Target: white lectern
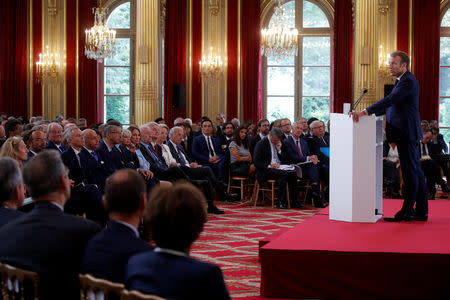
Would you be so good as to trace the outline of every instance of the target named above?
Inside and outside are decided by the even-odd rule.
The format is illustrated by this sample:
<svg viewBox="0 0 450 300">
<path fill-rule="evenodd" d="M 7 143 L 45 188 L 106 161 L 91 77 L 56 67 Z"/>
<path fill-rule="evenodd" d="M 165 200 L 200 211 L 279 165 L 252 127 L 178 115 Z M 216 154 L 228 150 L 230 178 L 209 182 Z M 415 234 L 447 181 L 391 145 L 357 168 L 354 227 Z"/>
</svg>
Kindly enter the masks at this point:
<svg viewBox="0 0 450 300">
<path fill-rule="evenodd" d="M 330 220 L 375 223 L 382 215 L 382 171 L 383 139 L 382 135 L 383 117 L 367 116 L 360 118 L 357 124 L 346 114 L 330 114 L 330 190 L 330 201 L 329 216 Z"/>
</svg>

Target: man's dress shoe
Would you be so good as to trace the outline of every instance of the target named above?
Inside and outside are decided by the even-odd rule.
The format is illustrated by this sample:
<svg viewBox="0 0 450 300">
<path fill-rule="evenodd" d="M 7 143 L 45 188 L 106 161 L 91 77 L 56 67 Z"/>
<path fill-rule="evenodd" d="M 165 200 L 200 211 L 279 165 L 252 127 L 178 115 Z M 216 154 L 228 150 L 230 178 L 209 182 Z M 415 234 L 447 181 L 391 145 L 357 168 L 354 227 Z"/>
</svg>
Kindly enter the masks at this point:
<svg viewBox="0 0 450 300">
<path fill-rule="evenodd" d="M 414 216 L 407 214 L 401 211 L 400 211 L 393 217 L 386 217 L 385 216 L 384 221 L 391 222 L 399 222 L 406 221 L 404 222 L 413 221 Z"/>
<path fill-rule="evenodd" d="M 417 215 L 417 213 L 413 218 L 414 221 L 427 221 L 428 219 L 428 215 L 419 215 L 421 214 Z"/>
<path fill-rule="evenodd" d="M 207 212 L 213 214 L 223 214 L 226 213 L 222 210 L 221 210 L 218 208 L 213 204 L 208 206 Z"/>
</svg>

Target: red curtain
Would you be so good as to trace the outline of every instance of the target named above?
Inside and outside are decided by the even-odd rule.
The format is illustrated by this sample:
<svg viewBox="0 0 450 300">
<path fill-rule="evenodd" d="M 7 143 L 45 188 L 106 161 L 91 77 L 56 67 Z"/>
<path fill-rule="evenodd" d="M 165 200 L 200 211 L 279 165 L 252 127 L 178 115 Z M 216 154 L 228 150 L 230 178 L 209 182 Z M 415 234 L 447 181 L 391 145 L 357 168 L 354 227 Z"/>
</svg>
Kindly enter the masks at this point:
<svg viewBox="0 0 450 300">
<path fill-rule="evenodd" d="M 185 85 L 186 81 L 186 15 L 187 1 L 183 0 L 171 0 L 166 3 L 165 41 L 164 50 L 164 116 L 168 124 L 172 124 L 177 115 L 176 109 L 172 107 L 173 101 L 173 86 L 176 84 L 181 84 Z M 185 117 L 185 108 L 179 111 L 181 116 Z"/>
<path fill-rule="evenodd" d="M 398 0 L 397 5 L 397 50 L 403 51 L 407 53 L 409 52 L 409 4 L 410 0 Z"/>
<path fill-rule="evenodd" d="M 76 10 L 76 1 L 68 1 L 66 4 L 66 117 L 76 117 L 76 59 L 76 17 L 77 19 Z M 81 34 L 85 32 L 80 31 Z"/>
<path fill-rule="evenodd" d="M 242 72 L 243 94 L 243 119 L 251 119 L 256 123 L 262 116 L 262 110 L 261 77 L 261 65 L 260 42 L 260 0 L 247 0 L 241 2 L 241 58 Z"/>
<path fill-rule="evenodd" d="M 352 2 L 351 0 L 337 0 L 335 3 L 334 28 L 334 44 L 332 64 L 332 77 L 333 89 L 332 112 L 339 113 L 343 113 L 343 103 L 347 102 L 351 102 L 352 96 L 352 90 L 353 38 Z"/>
<path fill-rule="evenodd" d="M 33 49 L 33 81 L 31 84 L 33 88 L 32 97 L 32 114 L 35 116 L 39 116 L 43 114 L 42 107 L 42 86 L 37 80 L 35 66 L 35 62 L 39 60 L 39 53 L 43 52 L 44 49 L 42 43 L 42 1 L 33 1 L 32 4 L 32 27 Z"/>
<path fill-rule="evenodd" d="M 238 61 L 237 53 L 238 47 L 238 15 L 237 17 L 238 9 L 238 0 L 228 0 L 228 13 L 227 48 L 227 55 L 228 59 L 227 74 L 227 115 L 230 120 L 238 115 L 237 109 L 238 105 L 237 101 L 238 97 L 237 91 L 238 83 L 237 79 L 238 71 L 237 73 Z"/>
<path fill-rule="evenodd" d="M 413 60 L 414 66 L 413 71 L 420 85 L 419 108 L 421 118 L 427 120 L 437 120 L 439 115 L 439 75 L 440 53 L 439 49 L 440 45 L 440 0 L 435 0 L 431 1 L 427 0 L 415 0 L 413 3 Z"/>
<path fill-rule="evenodd" d="M 89 124 L 97 123 L 99 121 L 97 89 L 97 61 L 87 58 L 84 53 L 85 37 L 85 29 L 90 28 L 94 25 L 94 16 L 92 13 L 92 8 L 97 6 L 96 0 L 79 0 L 79 50 L 79 107 L 80 117 L 86 118 Z"/>
<path fill-rule="evenodd" d="M 27 84 L 26 80 L 27 60 L 27 0 L 17 0 L 15 1 L 0 1 L 0 17 L 2 21 L 2 32 L 0 36 L 0 111 L 3 111 L 10 115 L 28 117 L 27 106 Z"/>
<path fill-rule="evenodd" d="M 202 54 L 202 0 L 193 0 L 192 5 L 192 87 L 191 102 L 192 106 L 191 117 L 194 122 L 199 119 L 202 115 L 202 84 L 201 77 L 199 71 L 199 66 L 198 62 L 201 60 Z"/>
</svg>

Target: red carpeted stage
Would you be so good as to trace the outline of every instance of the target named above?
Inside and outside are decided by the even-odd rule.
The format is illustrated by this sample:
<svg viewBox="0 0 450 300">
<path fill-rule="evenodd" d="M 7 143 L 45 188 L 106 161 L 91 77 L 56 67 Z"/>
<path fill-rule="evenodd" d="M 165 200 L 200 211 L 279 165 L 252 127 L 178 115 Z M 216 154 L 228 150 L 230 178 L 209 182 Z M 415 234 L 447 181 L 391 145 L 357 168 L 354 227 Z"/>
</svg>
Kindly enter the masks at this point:
<svg viewBox="0 0 450 300">
<path fill-rule="evenodd" d="M 290 298 L 353 299 L 398 299 L 402 298 L 429 299 L 450 299 L 450 201 L 442 200 L 429 200 L 430 212 L 428 222 L 411 222 L 391 223 L 380 220 L 374 224 L 329 221 L 328 208 L 313 217 L 278 236 L 274 235 L 274 239 L 260 249 L 261 267 L 261 295 L 267 297 Z M 384 216 L 392 216 L 401 208 L 402 200 L 383 200 Z"/>
</svg>

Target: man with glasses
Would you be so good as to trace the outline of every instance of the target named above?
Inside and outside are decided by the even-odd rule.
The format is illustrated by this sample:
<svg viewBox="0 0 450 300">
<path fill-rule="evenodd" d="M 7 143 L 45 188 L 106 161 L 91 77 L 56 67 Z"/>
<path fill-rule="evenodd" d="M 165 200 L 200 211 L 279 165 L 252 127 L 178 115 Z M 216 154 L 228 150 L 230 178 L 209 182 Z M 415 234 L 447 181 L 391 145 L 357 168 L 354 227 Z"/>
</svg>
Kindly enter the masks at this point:
<svg viewBox="0 0 450 300">
<path fill-rule="evenodd" d="M 257 125 L 258 131 L 259 133 L 255 136 L 249 141 L 249 147 L 252 157 L 254 157 L 254 150 L 257 143 L 261 140 L 268 135 L 270 125 L 268 120 L 266 119 L 262 119 L 260 120 L 259 120 Z"/>
<path fill-rule="evenodd" d="M 95 150 L 97 154 L 99 159 L 104 162 L 104 165 L 110 175 L 114 173 L 115 171 L 124 167 L 121 158 L 121 152 L 114 146 L 121 143 L 122 133 L 122 129 L 120 126 L 112 125 L 106 125 L 104 129 L 103 135 L 103 139 L 100 143 L 98 148 Z"/>
</svg>

